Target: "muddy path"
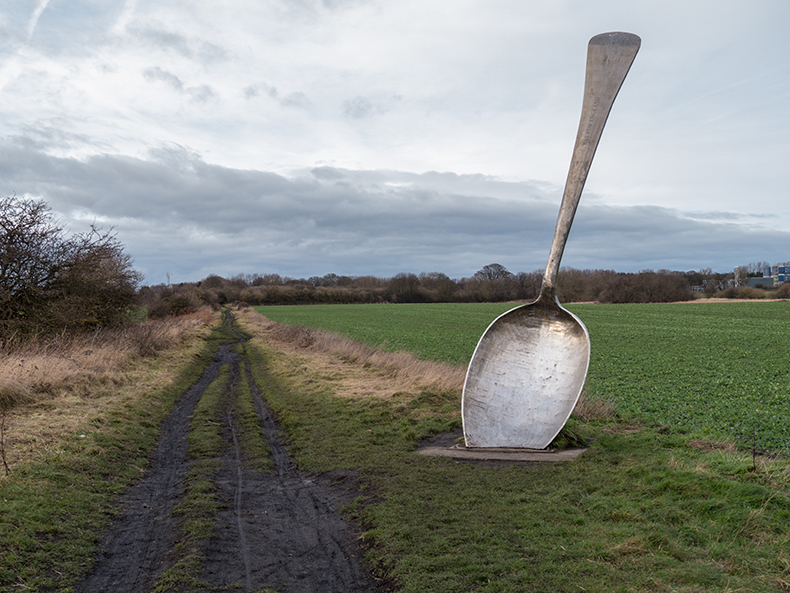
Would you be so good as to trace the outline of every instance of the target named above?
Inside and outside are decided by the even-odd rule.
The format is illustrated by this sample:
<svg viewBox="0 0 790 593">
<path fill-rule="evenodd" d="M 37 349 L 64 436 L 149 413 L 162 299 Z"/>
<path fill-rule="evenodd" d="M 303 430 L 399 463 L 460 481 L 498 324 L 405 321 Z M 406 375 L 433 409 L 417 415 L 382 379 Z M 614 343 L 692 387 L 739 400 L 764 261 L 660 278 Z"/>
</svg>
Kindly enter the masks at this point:
<svg viewBox="0 0 790 593">
<path fill-rule="evenodd" d="M 211 539 L 201 542 L 201 573 L 193 575 L 200 585 L 171 589 L 201 591 L 221 590 L 342 593 L 384 591 L 381 583 L 373 578 L 363 561 L 356 528 L 339 515 L 338 507 L 354 498 L 353 477 L 335 473 L 308 476 L 298 470 L 284 447 L 282 432 L 265 405 L 265 396 L 253 380 L 248 360 L 223 344 L 199 381 L 180 398 L 166 420 L 148 473 L 120 499 L 121 511 L 104 538 L 92 573 L 77 586 L 78 593 L 109 591 L 116 593 L 145 593 L 151 591 L 178 556 L 179 522 L 172 512 L 184 495 L 184 480 L 191 465 L 187 453 L 190 419 L 203 394 L 218 379 L 222 365 L 231 365 L 230 393 L 240 381 L 246 381 L 270 450 L 274 470 L 257 472 L 245 466 L 233 415 L 230 411 L 221 420 L 227 445 L 213 478 L 220 504 Z M 226 327 L 234 323 L 229 311 L 222 318 Z M 241 344 L 245 337 L 236 333 Z"/>
</svg>

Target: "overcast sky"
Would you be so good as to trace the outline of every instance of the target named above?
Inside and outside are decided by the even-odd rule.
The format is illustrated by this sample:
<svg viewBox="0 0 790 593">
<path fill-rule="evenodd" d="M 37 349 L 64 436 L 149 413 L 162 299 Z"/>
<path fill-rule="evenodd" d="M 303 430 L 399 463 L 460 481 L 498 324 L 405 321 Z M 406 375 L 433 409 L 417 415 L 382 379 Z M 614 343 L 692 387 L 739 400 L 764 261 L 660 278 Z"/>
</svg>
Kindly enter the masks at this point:
<svg viewBox="0 0 790 593">
<path fill-rule="evenodd" d="M 611 113 L 586 186 L 563 259 L 563 267 L 628 271 L 655 269 L 731 271 L 738 264 L 790 261 L 790 209 L 787 190 L 790 156 L 790 1 L 577 0 L 7 0 L 0 4 L 0 194 L 45 199 L 68 230 L 82 232 L 92 223 L 113 228 L 149 284 L 198 280 L 210 274 L 273 273 L 294 277 L 441 272 L 460 279 L 495 261 L 515 272 L 544 268 L 580 116 L 587 42 L 598 33 L 622 30 L 640 35 L 643 44 Z"/>
</svg>

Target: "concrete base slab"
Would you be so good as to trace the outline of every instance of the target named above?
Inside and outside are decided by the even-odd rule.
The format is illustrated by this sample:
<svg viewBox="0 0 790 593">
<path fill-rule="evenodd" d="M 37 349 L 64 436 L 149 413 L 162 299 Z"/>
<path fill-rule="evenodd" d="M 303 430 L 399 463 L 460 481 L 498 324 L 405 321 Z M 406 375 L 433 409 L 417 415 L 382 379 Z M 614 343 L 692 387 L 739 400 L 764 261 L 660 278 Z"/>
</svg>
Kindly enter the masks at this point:
<svg viewBox="0 0 790 593">
<path fill-rule="evenodd" d="M 451 446 L 424 446 L 417 450 L 417 454 L 429 456 L 439 456 L 472 461 L 532 462 L 547 462 L 570 461 L 577 459 L 587 448 L 560 450 L 543 450 L 512 448 L 468 448 L 462 444 L 455 444 Z"/>
</svg>

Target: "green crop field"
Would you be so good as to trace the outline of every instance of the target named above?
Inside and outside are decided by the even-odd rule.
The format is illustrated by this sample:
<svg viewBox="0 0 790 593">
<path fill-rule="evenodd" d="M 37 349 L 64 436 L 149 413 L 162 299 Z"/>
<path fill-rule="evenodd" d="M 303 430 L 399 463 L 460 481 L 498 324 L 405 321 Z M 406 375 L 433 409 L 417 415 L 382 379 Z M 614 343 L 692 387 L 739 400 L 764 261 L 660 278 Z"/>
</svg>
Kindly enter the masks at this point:
<svg viewBox="0 0 790 593">
<path fill-rule="evenodd" d="M 515 305 L 505 303 L 487 304 L 417 304 L 351 305 L 274 306 L 256 307 L 258 311 L 275 321 L 292 325 L 300 325 L 323 328 L 352 338 L 370 345 L 392 351 L 403 350 L 412 352 L 422 358 L 460 365 L 467 365 L 481 334 L 495 317 Z"/>
<path fill-rule="evenodd" d="M 610 399 L 623 417 L 635 416 L 683 431 L 736 439 L 741 446 L 774 451 L 790 451 L 790 302 L 714 303 L 621 305 L 574 305 L 566 307 L 580 317 L 589 330 L 592 344 L 591 364 L 585 389 L 590 396 Z M 384 349 L 410 351 L 421 357 L 466 366 L 483 331 L 494 318 L 514 305 L 485 303 L 479 304 L 435 304 L 288 306 L 258 307 L 270 319 L 283 323 L 324 328 Z"/>
</svg>

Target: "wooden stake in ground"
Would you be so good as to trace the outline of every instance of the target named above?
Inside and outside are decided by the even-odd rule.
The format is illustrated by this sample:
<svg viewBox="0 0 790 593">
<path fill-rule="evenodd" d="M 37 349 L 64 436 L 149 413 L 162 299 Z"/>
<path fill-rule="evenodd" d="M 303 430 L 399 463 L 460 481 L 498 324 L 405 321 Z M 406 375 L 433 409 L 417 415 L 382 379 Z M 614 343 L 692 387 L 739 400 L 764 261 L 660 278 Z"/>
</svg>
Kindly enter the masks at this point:
<svg viewBox="0 0 790 593">
<path fill-rule="evenodd" d="M 2 460 L 6 475 L 10 475 L 10 469 L 7 462 L 5 448 L 5 432 L 4 434 L 6 415 L 6 411 L 3 409 L 0 413 L 0 458 Z"/>
</svg>

